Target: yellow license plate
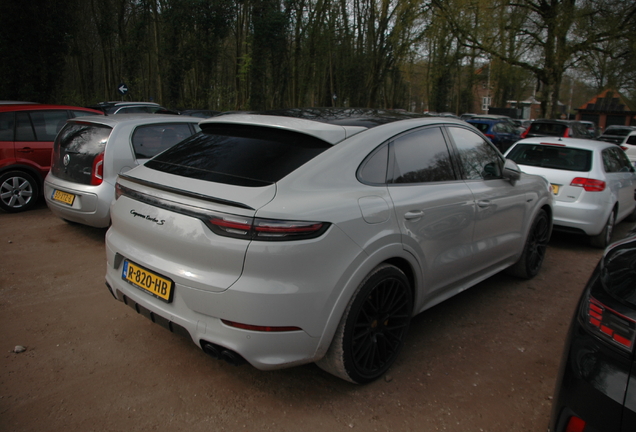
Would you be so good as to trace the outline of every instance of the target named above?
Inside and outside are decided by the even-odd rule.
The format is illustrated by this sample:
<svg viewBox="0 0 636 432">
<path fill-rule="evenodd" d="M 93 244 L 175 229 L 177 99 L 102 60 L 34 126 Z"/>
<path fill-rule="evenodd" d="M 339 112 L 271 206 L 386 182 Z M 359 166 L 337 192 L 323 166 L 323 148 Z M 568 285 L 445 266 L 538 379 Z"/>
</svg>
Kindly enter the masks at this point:
<svg viewBox="0 0 636 432">
<path fill-rule="evenodd" d="M 61 202 L 66 204 L 72 206 L 76 195 L 65 192 L 58 190 L 54 190 L 52 197 L 53 200 Z"/>
<path fill-rule="evenodd" d="M 123 279 L 134 286 L 166 302 L 171 302 L 172 298 L 174 283 L 170 280 L 155 273 L 139 266 L 125 259 L 123 267 L 122 274 Z"/>
<path fill-rule="evenodd" d="M 553 194 L 556 195 L 558 194 L 560 186 L 559 185 L 555 185 L 553 184 L 551 185 Z"/>
</svg>

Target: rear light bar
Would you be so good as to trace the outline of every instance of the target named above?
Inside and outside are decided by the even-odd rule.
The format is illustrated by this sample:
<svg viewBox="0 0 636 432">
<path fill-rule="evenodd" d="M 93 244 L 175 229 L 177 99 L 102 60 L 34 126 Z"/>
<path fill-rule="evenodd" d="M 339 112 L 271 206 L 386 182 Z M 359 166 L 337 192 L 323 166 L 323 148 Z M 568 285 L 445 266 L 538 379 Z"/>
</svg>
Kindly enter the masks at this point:
<svg viewBox="0 0 636 432">
<path fill-rule="evenodd" d="M 265 332 L 284 332 L 299 331 L 302 329 L 294 326 L 261 326 L 245 324 L 222 319 L 221 321 L 228 326 L 242 329 L 247 330 Z"/>
<path fill-rule="evenodd" d="M 282 241 L 308 239 L 315 238 L 321 235 L 325 232 L 329 225 L 328 223 L 299 221 L 276 220 L 260 218 L 253 218 L 234 215 L 222 215 L 218 214 L 204 220 L 205 224 L 215 233 L 222 236 L 252 240 L 273 241 Z"/>
<path fill-rule="evenodd" d="M 606 185 L 605 181 L 586 178 L 577 177 L 572 180 L 570 186 L 583 187 L 585 191 L 592 192 L 600 192 L 605 190 Z"/>
<path fill-rule="evenodd" d="M 621 348 L 630 352 L 632 351 L 636 334 L 636 321 L 629 318 L 607 307 L 595 298 L 590 297 L 588 303 L 587 312 L 587 321 L 588 327 L 594 330 L 595 334 Z"/>
</svg>

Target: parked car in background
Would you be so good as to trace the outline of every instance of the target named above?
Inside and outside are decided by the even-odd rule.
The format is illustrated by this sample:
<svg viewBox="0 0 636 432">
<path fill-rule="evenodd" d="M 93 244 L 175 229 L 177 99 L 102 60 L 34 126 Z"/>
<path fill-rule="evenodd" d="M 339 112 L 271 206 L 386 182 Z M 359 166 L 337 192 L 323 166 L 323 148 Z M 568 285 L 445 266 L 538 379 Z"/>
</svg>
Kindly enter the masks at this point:
<svg viewBox="0 0 636 432">
<path fill-rule="evenodd" d="M 49 171 L 53 142 L 58 132 L 69 118 L 103 114 L 99 111 L 75 106 L 51 105 L 30 103 L 20 104 L 0 104 L 0 209 L 9 212 L 17 212 L 27 210 L 33 207 L 41 194 L 43 180 Z"/>
<path fill-rule="evenodd" d="M 581 120 L 580 122 L 586 129 L 588 133 L 590 139 L 596 139 L 598 135 L 598 131 L 594 122 Z"/>
<path fill-rule="evenodd" d="M 465 121 L 473 117 L 479 116 L 477 115 L 479 114 L 471 113 L 465 113 L 460 115 L 460 119 Z"/>
<path fill-rule="evenodd" d="M 630 133 L 636 131 L 636 127 L 632 126 L 608 126 L 602 134 L 597 139 L 601 141 L 610 142 L 616 144 L 621 144 Z"/>
<path fill-rule="evenodd" d="M 513 122 L 508 118 L 502 118 L 498 116 L 476 116 L 465 120 L 467 122 L 475 127 L 493 142 L 498 149 L 503 153 L 514 143 L 522 138 Z"/>
<path fill-rule="evenodd" d="M 110 205 L 115 195 L 114 187 L 117 175 L 133 168 L 199 131 L 198 123 L 200 119 L 194 117 L 153 114 L 119 114 L 110 116 L 88 117 L 76 121 L 69 120 L 56 139 L 54 147 L 51 170 L 45 179 L 44 192 L 48 207 L 57 216 L 65 220 L 96 227 L 107 227 L 110 223 Z"/>
<path fill-rule="evenodd" d="M 178 114 L 178 112 L 167 109 L 156 103 L 148 102 L 101 102 L 99 103 L 88 107 L 90 108 L 100 110 L 106 115 L 121 114 L 145 113 Z"/>
<path fill-rule="evenodd" d="M 521 135 L 522 138 L 541 137 L 547 136 L 580 138 L 589 139 L 590 137 L 586 127 L 581 122 L 572 120 L 544 119 L 538 119 L 533 121 L 531 125 Z"/>
<path fill-rule="evenodd" d="M 516 162 L 524 172 L 543 176 L 550 182 L 554 196 L 554 229 L 588 235 L 594 247 L 604 248 L 609 244 L 614 225 L 625 219 L 636 222 L 636 174 L 634 168 L 621 148 L 615 145 L 598 141 L 579 139 L 562 139 L 554 137 L 539 137 L 519 141 L 506 152 L 506 157 Z"/>
<path fill-rule="evenodd" d="M 404 343 L 411 317 L 505 269 L 525 279 L 535 276 L 541 267 L 551 230 L 552 198 L 546 179 L 521 173 L 514 162 L 505 160 L 487 139 L 462 120 L 353 109 L 278 111 L 279 115 L 251 114 L 226 114 L 201 121 L 202 132 L 178 144 L 149 161 L 119 176 L 115 201 L 111 208 L 112 225 L 106 235 L 107 285 L 114 297 L 173 332 L 186 335 L 207 354 L 236 364 L 246 360 L 258 369 L 268 370 L 315 362 L 323 369 L 346 380 L 362 384 L 379 378 L 391 367 Z"/>
<path fill-rule="evenodd" d="M 625 152 L 629 159 L 632 164 L 636 166 L 636 130 L 631 132 L 626 136 L 625 136 L 621 142 L 617 143 Z"/>
<path fill-rule="evenodd" d="M 608 247 L 585 287 L 573 316 L 565 345 L 557 380 L 548 432 L 588 432 L 631 431 L 636 430 L 636 390 L 634 346 L 636 342 L 636 299 L 634 295 L 636 284 L 636 237 L 630 237 Z"/>
</svg>

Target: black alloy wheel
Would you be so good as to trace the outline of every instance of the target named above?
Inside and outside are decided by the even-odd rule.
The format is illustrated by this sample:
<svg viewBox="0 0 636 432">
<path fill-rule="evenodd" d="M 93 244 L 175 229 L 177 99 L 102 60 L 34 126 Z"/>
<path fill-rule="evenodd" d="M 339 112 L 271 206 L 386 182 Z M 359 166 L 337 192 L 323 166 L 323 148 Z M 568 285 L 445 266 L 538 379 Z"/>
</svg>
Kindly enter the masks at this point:
<svg viewBox="0 0 636 432">
<path fill-rule="evenodd" d="M 550 237 L 550 225 L 548 216 L 544 210 L 540 210 L 533 222 L 524 246 L 524 249 L 520 258 L 514 265 L 507 269 L 507 273 L 525 279 L 530 279 L 537 275 L 540 270 L 546 254 L 547 247 Z"/>
<path fill-rule="evenodd" d="M 349 375 L 355 382 L 362 383 L 369 382 L 376 379 L 388 370 L 395 360 L 403 344 L 411 319 L 413 303 L 411 291 L 407 280 L 403 273 L 394 267 L 388 266 L 373 274 L 363 286 L 354 301 L 348 315 L 344 333 L 344 365 Z"/>
</svg>

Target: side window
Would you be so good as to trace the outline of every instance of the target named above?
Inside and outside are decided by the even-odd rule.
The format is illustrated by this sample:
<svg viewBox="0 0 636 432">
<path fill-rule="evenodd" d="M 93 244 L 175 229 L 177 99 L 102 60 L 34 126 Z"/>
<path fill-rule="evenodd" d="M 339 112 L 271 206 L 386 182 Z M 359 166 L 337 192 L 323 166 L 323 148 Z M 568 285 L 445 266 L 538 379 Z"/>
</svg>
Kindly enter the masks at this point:
<svg viewBox="0 0 636 432">
<path fill-rule="evenodd" d="M 447 145 L 440 128 L 435 127 L 420 130 L 400 136 L 392 142 L 393 155 L 392 164 L 392 183 L 416 183 L 450 181 L 456 179 L 452 165 Z"/>
<path fill-rule="evenodd" d="M 0 141 L 14 141 L 14 134 L 15 112 L 5 112 L 0 114 Z"/>
<path fill-rule="evenodd" d="M 492 129 L 494 132 L 503 133 L 507 132 L 504 124 L 502 123 L 498 123 L 494 125 Z"/>
<path fill-rule="evenodd" d="M 362 163 L 358 176 L 359 180 L 365 183 L 376 184 L 382 184 L 386 183 L 388 160 L 388 145 L 384 145 L 372 152 L 373 153 Z"/>
<path fill-rule="evenodd" d="M 617 147 L 616 148 L 612 148 L 613 153 L 614 153 L 617 160 L 620 165 L 620 171 L 623 172 L 630 172 L 632 169 L 632 165 L 629 159 L 623 150 Z"/>
<path fill-rule="evenodd" d="M 502 171 L 503 161 L 496 149 L 486 142 L 478 135 L 466 129 L 455 127 L 449 127 L 448 129 L 458 150 L 460 162 L 465 179 L 470 180 L 489 180 L 502 178 Z"/>
<path fill-rule="evenodd" d="M 602 155 L 603 163 L 605 172 L 609 173 L 620 172 L 622 167 L 622 164 L 616 153 L 613 148 L 608 148 L 603 150 Z"/>
<path fill-rule="evenodd" d="M 636 145 L 636 135 L 631 135 L 627 138 L 626 143 L 632 145 Z"/>
<path fill-rule="evenodd" d="M 35 141 L 35 134 L 31 122 L 30 118 L 28 113 L 24 112 L 16 112 L 16 120 L 15 141 Z"/>
<path fill-rule="evenodd" d="M 34 111 L 30 112 L 31 119 L 35 130 L 37 141 L 54 141 L 57 134 L 64 125 L 68 117 L 66 110 L 56 110 L 54 111 Z"/>
<path fill-rule="evenodd" d="M 188 123 L 172 123 L 170 124 L 155 124 L 137 127 L 133 133 L 132 142 L 136 158 L 141 159 L 146 159 L 151 158 L 178 143 L 193 134 Z"/>
</svg>

